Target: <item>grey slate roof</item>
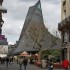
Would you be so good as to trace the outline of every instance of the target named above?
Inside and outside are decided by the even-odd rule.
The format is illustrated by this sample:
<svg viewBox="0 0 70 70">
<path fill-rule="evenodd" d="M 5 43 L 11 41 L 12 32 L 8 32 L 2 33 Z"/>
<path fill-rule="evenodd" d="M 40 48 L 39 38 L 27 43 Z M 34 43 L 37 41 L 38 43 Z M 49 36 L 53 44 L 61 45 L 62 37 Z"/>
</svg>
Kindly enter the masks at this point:
<svg viewBox="0 0 70 70">
<path fill-rule="evenodd" d="M 26 40 L 24 38 L 25 37 L 25 33 L 29 25 L 30 25 L 31 22 L 33 22 L 33 21 L 38 21 L 40 19 L 39 24 L 41 20 L 42 23 L 43 23 L 42 10 L 39 9 L 38 6 L 40 4 L 40 1 L 37 2 L 35 5 L 29 8 L 28 12 L 24 23 L 24 25 L 22 29 L 21 34 L 20 35 L 18 46 L 17 48 L 19 52 L 19 49 L 18 48 L 20 48 L 20 49 L 23 48 L 23 51 L 26 47 L 23 47 L 21 46 L 23 43 L 22 42 L 23 40 Z M 33 49 L 33 47 L 29 47 L 30 50 L 32 49 L 32 50 L 35 50 L 35 49 Z M 36 18 L 35 15 L 37 15 L 38 12 L 39 17 L 38 16 Z M 19 47 L 19 44 L 21 47 Z M 38 17 L 38 19 L 36 19 Z M 34 17 L 35 17 L 35 18 Z M 21 44 L 20 43 L 21 43 Z"/>
<path fill-rule="evenodd" d="M 42 10 L 38 8 L 40 7 L 38 7 L 40 3 L 40 1 L 38 1 L 35 5 L 29 8 L 28 13 L 26 17 L 26 18 L 22 31 L 20 36 L 18 45 L 14 52 L 13 51 L 14 54 L 25 51 L 37 51 L 39 50 L 34 48 L 34 44 L 33 40 L 29 37 L 28 30 L 31 29 L 32 26 L 34 28 L 35 27 L 39 29 L 40 28 L 41 29 L 42 28 L 46 30 L 44 37 L 44 41 L 41 43 L 42 47 L 42 49 L 46 49 L 50 47 L 54 47 L 51 45 L 53 45 L 52 40 L 52 36 L 55 40 L 56 37 L 49 33 L 49 31 L 45 28 L 43 20 Z M 57 43 L 53 46 L 56 48 L 59 48 L 61 45 L 61 41 L 59 38 L 56 42 Z M 38 46 L 37 44 L 36 47 Z"/>
<path fill-rule="evenodd" d="M 61 40 L 58 38 L 54 36 L 48 31 L 47 31 L 45 35 L 45 38 L 43 39 L 45 39 L 42 45 L 43 45 L 43 49 L 61 49 Z M 54 44 L 53 42 L 55 40 L 56 40 Z M 53 37 L 53 40 L 52 39 Z"/>
<path fill-rule="evenodd" d="M 40 11 L 41 16 L 42 16 L 42 10 L 40 10 L 38 9 L 37 8 L 39 4 L 41 4 L 40 1 L 40 0 L 33 6 L 29 7 L 29 9 L 24 23 L 20 36 L 19 40 L 21 40 L 21 39 L 25 32 L 27 28 L 33 17 L 35 13 L 36 9 L 39 11 Z M 43 19 L 43 17 L 41 17 L 42 19 Z"/>
</svg>

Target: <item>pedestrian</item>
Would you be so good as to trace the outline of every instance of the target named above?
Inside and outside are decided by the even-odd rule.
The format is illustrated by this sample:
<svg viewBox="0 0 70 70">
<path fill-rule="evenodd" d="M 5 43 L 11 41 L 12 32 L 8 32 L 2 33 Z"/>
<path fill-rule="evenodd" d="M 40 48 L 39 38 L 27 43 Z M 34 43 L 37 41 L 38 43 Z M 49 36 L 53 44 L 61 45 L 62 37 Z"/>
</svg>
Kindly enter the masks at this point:
<svg viewBox="0 0 70 70">
<path fill-rule="evenodd" d="M 16 61 L 17 61 L 17 65 L 18 63 L 18 57 Z"/>
<path fill-rule="evenodd" d="M 8 57 L 5 59 L 6 63 L 6 67 L 8 67 L 9 61 L 9 57 Z"/>
<path fill-rule="evenodd" d="M 48 70 L 53 70 L 53 63 L 51 59 L 47 59 Z"/>
<path fill-rule="evenodd" d="M 64 69 L 67 70 L 68 70 L 69 63 L 70 62 L 66 59 L 65 58 L 62 64 Z"/>
<path fill-rule="evenodd" d="M 25 70 L 26 70 L 27 65 L 28 61 L 28 60 L 25 56 L 23 61 L 24 69 Z"/>
<path fill-rule="evenodd" d="M 22 70 L 23 58 L 24 57 L 20 57 L 19 61 L 17 62 L 19 62 L 20 70 Z"/>
<path fill-rule="evenodd" d="M 0 65 L 1 63 L 2 58 L 0 56 Z"/>
</svg>

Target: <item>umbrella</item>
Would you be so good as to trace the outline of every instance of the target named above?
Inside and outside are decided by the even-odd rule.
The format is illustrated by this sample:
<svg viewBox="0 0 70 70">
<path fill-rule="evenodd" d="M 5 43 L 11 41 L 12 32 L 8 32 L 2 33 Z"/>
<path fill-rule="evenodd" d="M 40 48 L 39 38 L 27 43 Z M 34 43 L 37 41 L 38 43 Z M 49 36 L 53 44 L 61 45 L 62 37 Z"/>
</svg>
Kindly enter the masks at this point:
<svg viewBox="0 0 70 70">
<path fill-rule="evenodd" d="M 36 53 L 35 56 L 38 57 L 39 57 L 39 54 Z"/>
<path fill-rule="evenodd" d="M 21 53 L 20 52 L 20 56 L 29 56 L 29 54 L 25 51 Z"/>
</svg>

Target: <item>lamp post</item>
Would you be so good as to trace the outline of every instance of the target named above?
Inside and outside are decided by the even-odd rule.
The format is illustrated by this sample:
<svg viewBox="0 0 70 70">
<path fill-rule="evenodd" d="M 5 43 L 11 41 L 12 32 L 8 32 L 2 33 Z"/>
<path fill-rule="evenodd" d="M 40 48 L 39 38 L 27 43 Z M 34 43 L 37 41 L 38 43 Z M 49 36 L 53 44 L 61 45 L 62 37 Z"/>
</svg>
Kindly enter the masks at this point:
<svg viewBox="0 0 70 70">
<path fill-rule="evenodd" d="M 0 36 L 2 33 L 2 26 L 4 22 L 1 22 L 0 25 Z"/>
</svg>

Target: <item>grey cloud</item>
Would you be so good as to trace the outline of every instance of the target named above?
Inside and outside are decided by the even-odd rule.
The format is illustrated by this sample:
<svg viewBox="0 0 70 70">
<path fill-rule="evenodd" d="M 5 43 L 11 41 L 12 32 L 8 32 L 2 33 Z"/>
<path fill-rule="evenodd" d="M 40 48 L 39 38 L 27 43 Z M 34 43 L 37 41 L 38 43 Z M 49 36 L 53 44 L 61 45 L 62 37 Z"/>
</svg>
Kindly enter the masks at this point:
<svg viewBox="0 0 70 70">
<path fill-rule="evenodd" d="M 58 4 L 62 1 L 60 0 L 44 0 L 47 2 L 53 4 Z"/>
<path fill-rule="evenodd" d="M 8 10 L 7 15 L 5 15 L 9 18 L 17 20 L 24 20 L 26 15 L 26 11 L 23 10 L 27 10 L 29 8 L 23 4 L 15 3 L 16 4 L 12 3 L 13 4 L 9 3 L 9 5 L 7 1 L 4 5 Z M 26 3 L 26 5 L 27 5 L 27 4 Z"/>
<path fill-rule="evenodd" d="M 32 3 L 27 3 L 23 2 L 25 3 L 21 3 L 16 0 L 15 4 L 14 2 L 12 3 L 8 0 L 9 2 L 6 1 L 6 4 L 4 1 L 5 4 L 4 5 L 7 9 L 8 11 L 6 17 L 10 18 L 11 19 L 20 20 L 24 20 L 28 11 L 28 8 L 34 4 Z"/>
<path fill-rule="evenodd" d="M 17 21 L 13 20 L 12 22 L 12 20 L 8 20 L 7 22 L 6 20 L 3 26 L 3 34 L 6 33 L 4 34 L 11 35 L 20 35 L 21 30 L 23 25 L 23 21 Z"/>
<path fill-rule="evenodd" d="M 61 12 L 60 14 L 61 10 L 60 4 L 52 4 L 48 3 L 50 4 L 46 3 L 42 3 L 42 7 L 43 11 L 42 9 L 44 20 L 44 22 L 47 28 L 49 28 L 49 32 L 50 30 L 52 33 L 53 30 L 58 28 L 58 23 L 60 22 L 60 18 Z M 46 7 L 45 8 L 45 6 L 46 6 Z M 51 11 L 52 11 L 52 12 L 51 13 Z"/>
<path fill-rule="evenodd" d="M 6 15 L 8 18 L 15 19 L 15 20 L 24 20 L 26 16 L 28 9 L 32 5 L 32 3 L 29 3 L 29 1 L 31 2 L 34 2 L 34 5 L 36 1 L 35 0 L 16 0 L 15 4 L 14 2 L 12 3 L 8 0 L 9 1 L 4 4 L 4 6 L 8 8 L 8 15 Z M 44 0 L 45 1 L 49 3 L 58 3 L 59 2 L 59 0 L 56 1 L 56 0 L 53 1 L 53 0 Z M 24 3 L 20 3 L 18 1 L 23 1 Z M 25 3 L 27 1 L 27 3 Z M 41 4 L 43 4 L 42 2 Z M 43 0 L 42 1 L 43 2 Z"/>
<path fill-rule="evenodd" d="M 41 0 L 39 1 L 46 2 L 53 4 L 59 4 L 61 0 Z M 20 2 L 29 2 L 27 3 L 33 2 L 37 2 L 39 0 L 17 0 Z"/>
<path fill-rule="evenodd" d="M 5 35 L 6 38 L 8 38 L 7 41 L 12 44 L 14 45 L 16 42 L 16 40 L 17 42 L 19 38 L 18 35 Z"/>
<path fill-rule="evenodd" d="M 37 0 L 17 0 L 20 2 L 35 2 L 39 0 Z"/>
</svg>

